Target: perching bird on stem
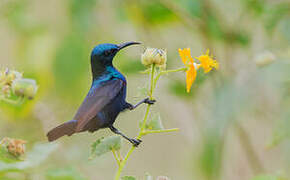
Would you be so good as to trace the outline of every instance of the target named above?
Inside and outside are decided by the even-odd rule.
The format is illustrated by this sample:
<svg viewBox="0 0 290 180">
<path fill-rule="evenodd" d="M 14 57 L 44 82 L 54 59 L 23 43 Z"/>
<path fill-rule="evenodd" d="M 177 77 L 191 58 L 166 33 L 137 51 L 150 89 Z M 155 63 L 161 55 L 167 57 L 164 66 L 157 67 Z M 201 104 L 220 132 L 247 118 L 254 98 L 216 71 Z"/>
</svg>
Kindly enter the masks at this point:
<svg viewBox="0 0 290 180">
<path fill-rule="evenodd" d="M 150 100 L 147 98 L 134 105 L 126 102 L 126 87 L 127 83 L 125 78 L 112 64 L 113 59 L 120 50 L 130 45 L 141 44 L 137 42 L 126 42 L 128 43 L 116 44 L 101 44 L 96 46 L 91 53 L 91 66 L 93 79 L 91 87 L 86 97 L 75 115 L 73 119 L 58 126 L 48 132 L 47 136 L 49 141 L 53 141 L 65 135 L 71 136 L 72 134 L 86 131 L 93 132 L 101 128 L 110 128 L 111 131 L 123 137 L 129 141 L 136 147 L 140 144 L 141 140 L 130 138 L 125 135 L 118 130 L 113 125 L 119 113 L 127 109 L 132 110 L 134 109 L 143 103 L 154 104 L 155 100 Z"/>
</svg>

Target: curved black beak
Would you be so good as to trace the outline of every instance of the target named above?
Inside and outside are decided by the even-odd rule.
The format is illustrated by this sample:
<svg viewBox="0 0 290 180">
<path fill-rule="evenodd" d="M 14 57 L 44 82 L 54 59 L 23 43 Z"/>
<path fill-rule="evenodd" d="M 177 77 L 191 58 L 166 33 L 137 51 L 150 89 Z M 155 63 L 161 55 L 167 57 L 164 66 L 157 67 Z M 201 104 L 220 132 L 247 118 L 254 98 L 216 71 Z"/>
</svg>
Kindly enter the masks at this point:
<svg viewBox="0 0 290 180">
<path fill-rule="evenodd" d="M 142 44 L 139 42 L 126 42 L 124 43 L 118 44 L 117 47 L 118 45 L 118 50 L 120 50 L 128 46 L 134 45 L 137 44 Z"/>
</svg>

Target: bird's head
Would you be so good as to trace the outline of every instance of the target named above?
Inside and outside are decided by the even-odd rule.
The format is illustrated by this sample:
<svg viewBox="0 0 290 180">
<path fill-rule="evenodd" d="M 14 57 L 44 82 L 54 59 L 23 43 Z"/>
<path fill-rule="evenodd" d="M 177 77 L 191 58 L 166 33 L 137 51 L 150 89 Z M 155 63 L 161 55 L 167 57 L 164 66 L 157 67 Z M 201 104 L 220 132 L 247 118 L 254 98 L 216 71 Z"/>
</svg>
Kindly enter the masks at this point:
<svg viewBox="0 0 290 180">
<path fill-rule="evenodd" d="M 112 65 L 112 63 L 113 59 L 118 52 L 122 49 L 128 46 L 134 45 L 137 44 L 141 44 L 138 42 L 125 42 L 127 43 L 115 44 L 107 44 L 109 43 L 104 44 L 100 44 L 95 47 L 92 51 L 91 56 L 91 61 L 92 65 L 95 64 L 98 66 L 103 66 Z M 97 68 L 96 66 L 95 68 Z"/>
</svg>

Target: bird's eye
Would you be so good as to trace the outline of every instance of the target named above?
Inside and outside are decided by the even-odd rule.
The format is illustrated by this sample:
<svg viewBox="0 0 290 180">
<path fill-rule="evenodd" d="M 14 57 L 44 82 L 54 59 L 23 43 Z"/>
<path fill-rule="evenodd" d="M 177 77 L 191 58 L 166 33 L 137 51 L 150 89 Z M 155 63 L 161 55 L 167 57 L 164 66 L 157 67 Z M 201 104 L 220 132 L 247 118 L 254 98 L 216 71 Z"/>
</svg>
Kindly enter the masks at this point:
<svg viewBox="0 0 290 180">
<path fill-rule="evenodd" d="M 110 54 L 110 52 L 109 51 L 105 51 L 104 54 L 105 56 L 109 56 Z"/>
<path fill-rule="evenodd" d="M 112 49 L 108 50 L 104 52 L 105 56 L 109 56 L 115 53 L 117 51 L 115 49 Z"/>
</svg>

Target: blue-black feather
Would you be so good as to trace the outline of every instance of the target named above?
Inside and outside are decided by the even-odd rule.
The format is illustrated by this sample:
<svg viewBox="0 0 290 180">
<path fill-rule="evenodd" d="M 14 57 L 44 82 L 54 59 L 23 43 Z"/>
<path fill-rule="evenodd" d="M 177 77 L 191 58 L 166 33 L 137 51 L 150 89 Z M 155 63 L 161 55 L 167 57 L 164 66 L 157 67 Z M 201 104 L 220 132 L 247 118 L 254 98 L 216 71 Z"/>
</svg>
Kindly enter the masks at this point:
<svg viewBox="0 0 290 180">
<path fill-rule="evenodd" d="M 93 132 L 101 128 L 104 128 L 112 126 L 119 113 L 128 107 L 128 103 L 126 101 L 126 85 L 127 85 L 125 76 L 120 73 L 113 65 L 112 62 L 114 57 L 121 47 L 115 44 L 100 44 L 93 49 L 91 55 L 91 63 L 92 73 L 93 79 L 91 87 L 84 101 L 80 107 L 73 120 L 67 122 L 51 130 L 47 135 L 49 140 L 52 141 L 64 135 L 72 135 L 73 133 L 85 131 Z"/>
</svg>

